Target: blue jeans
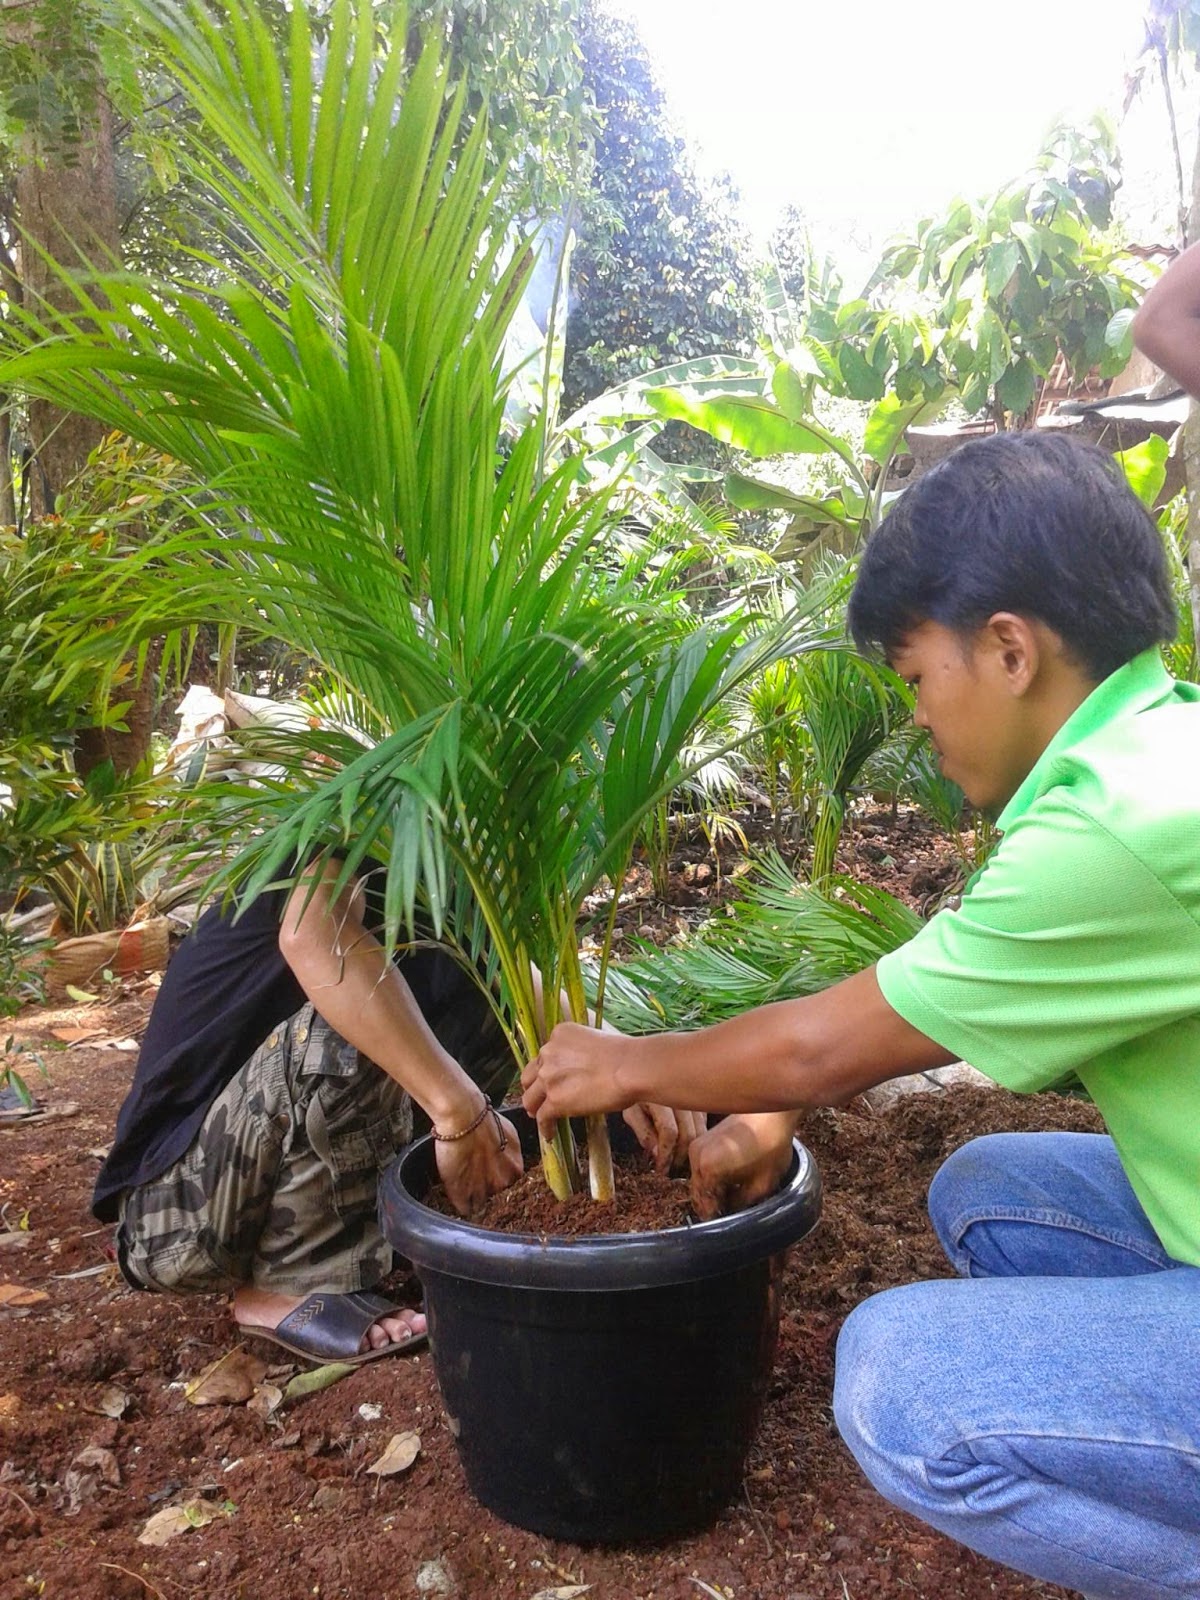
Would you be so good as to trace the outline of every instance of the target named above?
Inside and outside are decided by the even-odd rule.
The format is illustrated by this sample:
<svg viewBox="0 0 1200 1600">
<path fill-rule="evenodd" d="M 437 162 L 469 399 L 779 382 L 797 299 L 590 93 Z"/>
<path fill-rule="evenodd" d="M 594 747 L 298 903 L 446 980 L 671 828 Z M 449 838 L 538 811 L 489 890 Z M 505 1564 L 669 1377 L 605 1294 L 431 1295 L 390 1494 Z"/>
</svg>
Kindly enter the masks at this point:
<svg viewBox="0 0 1200 1600">
<path fill-rule="evenodd" d="M 1000 1134 L 977 1139 L 953 1154 L 934 1178 L 928 1203 L 936 1232 L 961 1279 L 920 1283 L 878 1294 L 854 1310 L 839 1336 L 834 1406 L 838 1428 L 869 1480 L 888 1500 L 996 1562 L 1101 1600 L 1152 1600 L 1200 1596 L 1200 1270 L 1167 1257 L 1130 1187 L 1111 1140 L 1098 1134 Z"/>
</svg>

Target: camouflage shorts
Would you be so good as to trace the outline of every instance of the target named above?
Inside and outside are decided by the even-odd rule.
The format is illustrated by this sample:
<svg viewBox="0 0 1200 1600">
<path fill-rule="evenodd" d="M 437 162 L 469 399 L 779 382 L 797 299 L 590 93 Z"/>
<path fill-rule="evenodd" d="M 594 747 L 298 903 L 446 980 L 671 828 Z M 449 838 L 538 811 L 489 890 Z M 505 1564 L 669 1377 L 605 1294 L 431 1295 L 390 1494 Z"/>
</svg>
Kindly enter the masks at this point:
<svg viewBox="0 0 1200 1600">
<path fill-rule="evenodd" d="M 376 1193 L 379 1173 L 412 1136 L 412 1103 L 397 1083 L 345 1041 L 308 1005 L 275 1029 L 213 1103 L 192 1146 L 169 1170 L 123 1196 L 118 1244 L 123 1271 L 138 1286 L 173 1292 L 224 1292 L 246 1284 L 290 1294 L 368 1289 L 391 1268 L 392 1253 L 377 1224 Z"/>
</svg>

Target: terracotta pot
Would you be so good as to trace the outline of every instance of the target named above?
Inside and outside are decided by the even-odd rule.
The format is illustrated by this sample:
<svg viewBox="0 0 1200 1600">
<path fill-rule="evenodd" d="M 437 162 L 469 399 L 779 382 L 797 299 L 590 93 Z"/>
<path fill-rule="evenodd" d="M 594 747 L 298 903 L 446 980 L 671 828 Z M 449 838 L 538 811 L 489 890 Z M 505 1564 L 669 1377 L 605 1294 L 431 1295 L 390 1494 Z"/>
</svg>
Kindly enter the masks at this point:
<svg viewBox="0 0 1200 1600">
<path fill-rule="evenodd" d="M 798 1142 L 787 1179 L 775 1196 L 739 1214 L 655 1233 L 573 1238 L 496 1233 L 434 1211 L 421 1200 L 436 1177 L 433 1142 L 426 1137 L 406 1149 L 380 1180 L 381 1219 L 388 1239 L 415 1267 L 423 1285 L 435 1370 L 468 1483 L 478 1500 L 505 1520 L 542 1534 L 586 1543 L 670 1538 L 709 1524 L 740 1488 L 745 1457 L 757 1426 L 772 1367 L 778 1320 L 777 1284 L 785 1249 L 811 1231 L 820 1213 L 820 1185 L 815 1163 Z M 527 1158 L 537 1158 L 536 1129 L 519 1109 L 505 1111 L 519 1127 Z M 614 1146 L 633 1140 L 621 1121 L 612 1120 Z"/>
</svg>

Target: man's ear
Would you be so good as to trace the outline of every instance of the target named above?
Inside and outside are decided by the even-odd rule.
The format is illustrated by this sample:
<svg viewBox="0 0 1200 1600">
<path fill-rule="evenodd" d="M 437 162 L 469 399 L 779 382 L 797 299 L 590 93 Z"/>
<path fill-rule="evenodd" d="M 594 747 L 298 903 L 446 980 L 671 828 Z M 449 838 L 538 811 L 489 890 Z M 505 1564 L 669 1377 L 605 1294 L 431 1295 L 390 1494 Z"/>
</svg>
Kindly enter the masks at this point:
<svg viewBox="0 0 1200 1600">
<path fill-rule="evenodd" d="M 999 612 L 992 615 L 984 625 L 977 643 L 982 646 L 1010 692 L 1017 697 L 1025 695 L 1036 680 L 1042 664 L 1042 640 L 1035 625 L 1017 613 Z"/>
</svg>

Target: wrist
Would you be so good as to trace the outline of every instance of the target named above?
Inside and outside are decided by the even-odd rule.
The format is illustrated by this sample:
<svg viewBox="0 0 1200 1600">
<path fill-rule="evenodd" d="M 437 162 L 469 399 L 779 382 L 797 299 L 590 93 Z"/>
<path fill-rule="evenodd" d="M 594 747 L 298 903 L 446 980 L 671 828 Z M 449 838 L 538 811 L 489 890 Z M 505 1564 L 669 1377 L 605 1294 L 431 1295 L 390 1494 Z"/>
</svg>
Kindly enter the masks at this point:
<svg viewBox="0 0 1200 1600">
<path fill-rule="evenodd" d="M 482 1090 L 463 1074 L 462 1080 L 448 1083 L 436 1094 L 429 1095 L 423 1102 L 423 1108 L 437 1134 L 442 1137 L 452 1137 L 463 1132 L 471 1123 L 485 1115 L 488 1101 Z"/>
<path fill-rule="evenodd" d="M 621 1054 L 614 1071 L 615 1086 L 622 1108 L 637 1104 L 676 1104 L 671 1098 L 673 1077 L 675 1092 L 681 1087 L 676 1069 L 676 1048 L 681 1036 L 673 1034 L 653 1034 L 641 1036 L 626 1036 L 622 1041 Z"/>
</svg>

